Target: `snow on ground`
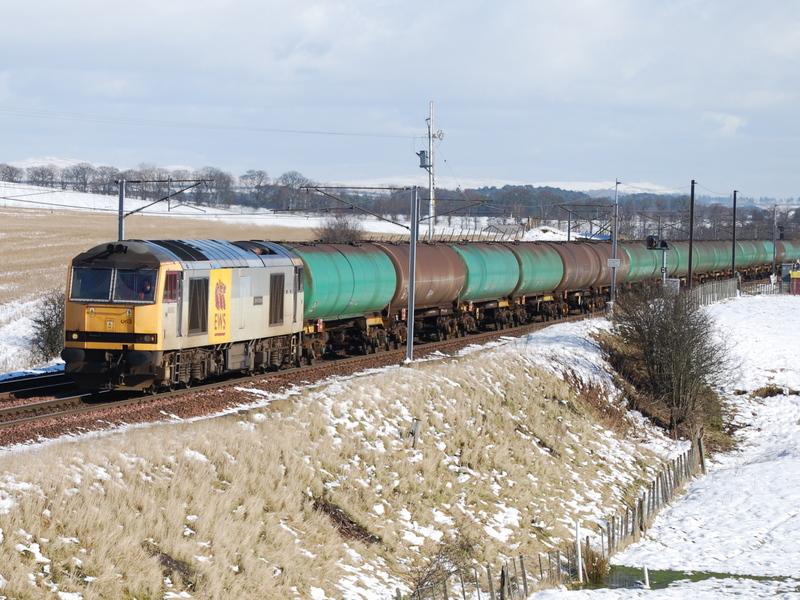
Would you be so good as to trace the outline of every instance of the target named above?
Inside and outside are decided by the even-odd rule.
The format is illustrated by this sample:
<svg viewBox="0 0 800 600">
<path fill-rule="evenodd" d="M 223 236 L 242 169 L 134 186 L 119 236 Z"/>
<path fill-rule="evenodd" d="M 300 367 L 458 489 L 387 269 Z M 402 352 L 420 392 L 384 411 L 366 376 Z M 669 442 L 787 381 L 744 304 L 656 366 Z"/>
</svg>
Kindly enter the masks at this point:
<svg viewBox="0 0 800 600">
<path fill-rule="evenodd" d="M 737 597 L 797 597 L 800 589 L 800 440 L 800 345 L 797 341 L 797 317 L 800 313 L 800 297 L 782 296 L 742 297 L 706 308 L 716 322 L 719 335 L 728 341 L 736 365 L 722 391 L 733 414 L 732 424 L 740 428 L 736 434 L 739 444 L 736 451 L 716 456 L 709 463 L 709 474 L 694 481 L 683 497 L 658 516 L 646 539 L 629 547 L 613 559 L 613 563 L 653 569 L 774 577 L 779 578 L 763 582 L 744 578 L 711 579 L 697 583 L 681 582 L 666 589 L 654 591 L 608 590 L 573 592 L 548 591 L 534 598 L 606 598 L 637 597 L 680 598 L 691 596 L 700 598 Z M 762 399 L 750 396 L 750 392 L 769 384 L 779 386 L 792 393 Z"/>
<path fill-rule="evenodd" d="M 788 599 L 798 597 L 798 581 L 762 581 L 739 578 L 727 578 L 723 579 L 711 578 L 696 582 L 685 580 L 679 581 L 665 588 L 649 590 L 643 589 L 605 589 L 568 591 L 564 588 L 544 591 L 534 594 L 531 598 L 537 600 L 626 600 L 630 599 L 663 600 L 684 600 L 688 598 L 695 600 L 716 600 L 720 598 L 741 598 L 745 599 L 760 598 Z"/>
<path fill-rule="evenodd" d="M 700 570 L 751 575 L 800 576 L 800 407 L 800 345 L 797 340 L 797 317 L 800 313 L 800 297 L 773 296 L 743 298 L 711 306 L 708 310 L 717 322 L 719 331 L 728 335 L 737 365 L 725 387 L 726 401 L 735 412 L 734 424 L 742 428 L 736 433 L 740 445 L 737 451 L 716 457 L 707 477 L 696 480 L 689 488 L 687 495 L 657 519 L 646 541 L 630 547 L 614 560 L 622 564 L 663 569 Z M 750 392 L 767 384 L 789 388 L 796 393 L 761 399 L 744 394 L 733 394 L 734 390 Z"/>
<path fill-rule="evenodd" d="M 33 373 L 55 372 L 63 370 L 63 362 L 59 359 L 31 370 L 31 342 L 33 334 L 33 323 L 32 319 L 36 312 L 39 300 L 26 298 L 18 301 L 0 304 L 0 381 Z"/>
<path fill-rule="evenodd" d="M 228 207 L 199 207 L 174 201 L 168 211 L 167 204 L 161 203 L 142 210 L 142 214 L 153 216 L 214 219 L 227 223 L 251 225 L 261 223 L 266 226 L 306 229 L 315 229 L 323 226 L 331 215 L 315 213 L 290 213 L 235 205 Z M 119 197 L 48 188 L 0 181 L 0 207 L 13 207 L 104 212 L 117 214 Z M 518 220 L 484 216 L 478 217 L 447 216 L 437 218 L 435 232 L 442 234 L 473 235 L 495 224 L 506 225 L 518 225 Z M 391 235 L 407 236 L 409 232 L 407 227 L 409 220 L 401 216 L 397 219 L 383 220 L 367 215 L 361 215 L 358 221 L 366 232 Z M 523 239 L 527 241 L 549 240 L 560 241 L 567 239 L 566 233 L 552 226 L 540 226 L 525 232 Z M 126 198 L 126 210 L 141 209 L 151 202 L 132 198 Z M 423 228 L 427 232 L 427 223 Z"/>
<path fill-rule="evenodd" d="M 32 319 L 37 306 L 37 300 L 31 299 L 25 299 L 0 305 L 0 373 L 27 368 L 30 362 L 30 351 L 33 326 Z"/>
<path fill-rule="evenodd" d="M 567 241 L 568 238 L 567 234 L 559 229 L 545 225 L 534 227 L 524 233 L 521 239 L 524 241 Z"/>
</svg>

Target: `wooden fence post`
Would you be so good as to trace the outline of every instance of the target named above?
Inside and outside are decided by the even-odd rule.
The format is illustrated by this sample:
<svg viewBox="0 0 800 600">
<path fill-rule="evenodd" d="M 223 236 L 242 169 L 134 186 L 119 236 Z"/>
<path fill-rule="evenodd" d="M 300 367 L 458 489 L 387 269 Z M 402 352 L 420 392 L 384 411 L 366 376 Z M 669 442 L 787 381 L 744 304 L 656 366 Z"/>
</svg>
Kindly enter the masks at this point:
<svg viewBox="0 0 800 600">
<path fill-rule="evenodd" d="M 490 600 L 494 600 L 496 599 L 492 577 L 490 564 L 489 566 L 488 563 L 486 568 L 489 584 L 489 588 Z"/>
<path fill-rule="evenodd" d="M 704 476 L 706 474 L 706 470 L 704 454 L 704 444 L 702 436 L 699 436 L 698 439 L 699 454 L 701 470 Z"/>
<path fill-rule="evenodd" d="M 524 562 L 524 557 L 520 555 L 519 559 L 520 563 L 520 568 L 523 585 L 523 590 L 526 599 L 529 594 L 528 589 L 526 572 Z"/>
<path fill-rule="evenodd" d="M 446 575 L 445 575 L 443 580 L 443 584 L 444 600 L 448 600 L 449 596 L 448 592 L 447 581 L 448 576 Z"/>
<path fill-rule="evenodd" d="M 516 562 L 512 557 L 512 564 L 514 572 L 514 582 L 517 589 L 519 589 L 519 575 Z"/>
<path fill-rule="evenodd" d="M 541 555 L 539 552 L 538 556 L 538 560 L 540 571 L 540 581 L 544 581 L 543 567 L 542 562 Z"/>
<path fill-rule="evenodd" d="M 560 583 L 562 579 L 561 572 L 561 554 L 560 549 L 556 549 L 556 573 L 557 579 Z"/>
<path fill-rule="evenodd" d="M 477 600 L 481 600 L 480 588 L 479 577 L 478 573 L 477 568 L 473 566 L 473 571 L 475 579 L 475 584 L 477 595 Z"/>
<path fill-rule="evenodd" d="M 611 527 L 610 532 L 611 536 L 609 544 L 610 552 L 616 551 L 617 545 L 616 516 L 612 514 L 611 523 Z"/>
<path fill-rule="evenodd" d="M 459 580 L 461 589 L 462 597 L 463 600 L 466 600 L 466 592 L 464 582 L 463 575 L 461 570 L 459 570 Z"/>
<path fill-rule="evenodd" d="M 414 416 L 412 424 L 412 437 L 413 439 L 412 444 L 412 448 L 416 448 L 417 446 L 419 436 L 420 424 L 420 419 L 415 417 Z"/>
</svg>

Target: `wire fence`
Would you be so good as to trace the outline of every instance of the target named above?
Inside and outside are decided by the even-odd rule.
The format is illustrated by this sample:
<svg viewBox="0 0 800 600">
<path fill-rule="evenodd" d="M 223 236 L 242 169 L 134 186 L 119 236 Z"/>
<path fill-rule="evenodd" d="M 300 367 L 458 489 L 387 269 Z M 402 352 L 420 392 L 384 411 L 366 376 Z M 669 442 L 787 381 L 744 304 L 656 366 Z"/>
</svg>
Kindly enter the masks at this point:
<svg viewBox="0 0 800 600">
<path fill-rule="evenodd" d="M 734 278 L 729 279 L 715 280 L 696 286 L 689 291 L 690 297 L 693 303 L 697 306 L 705 306 L 727 299 L 736 297 L 738 294 L 738 281 Z"/>
<path fill-rule="evenodd" d="M 532 591 L 557 585 L 587 582 L 613 587 L 632 587 L 641 583 L 628 574 L 608 576 L 607 569 L 611 556 L 645 535 L 656 515 L 682 491 L 685 484 L 700 472 L 706 471 L 702 436 L 698 437 L 686 451 L 662 464 L 652 480 L 620 510 L 607 518 L 592 535 L 582 536 L 578 526 L 573 542 L 534 556 L 518 555 L 492 564 L 453 568 L 427 580 L 408 593 L 395 590 L 392 600 L 524 600 Z"/>
</svg>

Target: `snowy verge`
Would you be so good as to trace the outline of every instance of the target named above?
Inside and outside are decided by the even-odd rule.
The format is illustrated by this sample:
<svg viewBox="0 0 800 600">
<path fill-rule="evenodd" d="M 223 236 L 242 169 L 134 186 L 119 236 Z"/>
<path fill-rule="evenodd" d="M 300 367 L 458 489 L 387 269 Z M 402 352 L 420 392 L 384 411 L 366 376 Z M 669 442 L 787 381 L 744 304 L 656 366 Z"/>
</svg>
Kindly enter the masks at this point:
<svg viewBox="0 0 800 600">
<path fill-rule="evenodd" d="M 763 581 L 740 578 L 728 578 L 722 579 L 710 578 L 697 582 L 685 580 L 676 582 L 665 588 L 652 590 L 644 589 L 604 589 L 568 591 L 564 588 L 543 591 L 530 596 L 536 600 L 626 600 L 630 599 L 683 600 L 690 598 L 694 600 L 716 600 L 720 598 L 765 598 L 782 599 L 797 598 L 799 580 L 776 581 L 772 580 Z"/>
<path fill-rule="evenodd" d="M 707 309 L 716 321 L 717 331 L 728 339 L 737 365 L 724 389 L 726 403 L 732 412 L 738 446 L 735 452 L 719 455 L 711 463 L 708 476 L 694 481 L 683 498 L 658 517 L 646 540 L 631 546 L 613 560 L 621 564 L 662 569 L 697 570 L 765 576 L 800 576 L 800 485 L 800 395 L 781 395 L 761 399 L 745 394 L 769 384 L 794 390 L 800 388 L 800 348 L 794 323 L 800 311 L 800 297 L 746 297 L 712 306 Z"/>
</svg>

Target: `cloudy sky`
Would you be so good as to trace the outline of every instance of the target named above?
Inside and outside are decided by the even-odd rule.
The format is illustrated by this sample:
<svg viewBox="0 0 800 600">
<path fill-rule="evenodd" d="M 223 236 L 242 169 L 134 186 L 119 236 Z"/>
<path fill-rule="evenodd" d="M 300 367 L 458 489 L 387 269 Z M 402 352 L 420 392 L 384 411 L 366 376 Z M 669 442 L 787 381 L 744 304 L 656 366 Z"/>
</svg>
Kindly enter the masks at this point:
<svg viewBox="0 0 800 600">
<path fill-rule="evenodd" d="M 421 175 L 414 152 L 421 148 L 429 99 L 436 101 L 438 126 L 446 132 L 440 148 L 440 175 L 464 184 L 476 181 L 644 181 L 681 189 L 694 177 L 707 189 L 727 193 L 735 187 L 747 195 L 800 196 L 798 99 L 800 94 L 800 3 L 793 1 L 696 0 L 410 1 L 139 0 L 135 2 L 26 0 L 4 3 L 0 57 L 0 162 L 52 155 L 126 167 L 146 162 L 164 165 L 219 166 L 237 173 L 260 167 L 273 176 L 294 168 L 319 181 L 362 181 Z"/>
</svg>

